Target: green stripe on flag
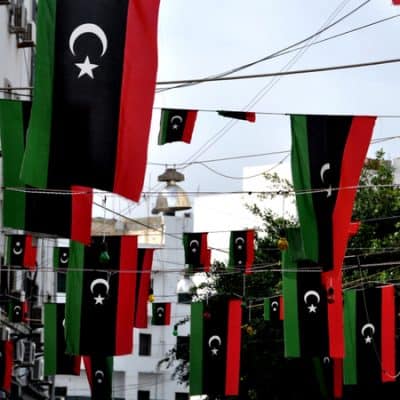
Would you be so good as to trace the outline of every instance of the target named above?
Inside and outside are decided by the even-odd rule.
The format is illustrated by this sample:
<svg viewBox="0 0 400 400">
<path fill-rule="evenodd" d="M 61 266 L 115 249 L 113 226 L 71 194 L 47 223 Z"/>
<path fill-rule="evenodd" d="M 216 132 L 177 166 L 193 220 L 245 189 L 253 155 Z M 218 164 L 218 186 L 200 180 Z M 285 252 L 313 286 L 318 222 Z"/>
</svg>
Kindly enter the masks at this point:
<svg viewBox="0 0 400 400">
<path fill-rule="evenodd" d="M 47 183 L 51 129 L 52 121 L 52 102 L 53 92 L 55 36 L 56 4 L 56 0 L 40 0 L 38 3 L 36 60 L 35 70 L 34 91 L 31 116 L 27 138 L 26 149 L 21 170 L 21 180 L 27 184 L 41 188 L 47 188 Z"/>
<path fill-rule="evenodd" d="M 19 177 L 20 169 L 24 152 L 24 133 L 22 105 L 20 101 L 12 100 L 0 100 L 0 126 L 1 144 L 3 159 L 3 184 L 6 188 L 15 187 L 19 188 L 24 186 Z M 15 229 L 25 229 L 25 202 L 26 196 L 23 191 L 8 190 L 4 190 L 3 209 L 3 226 Z"/>
<path fill-rule="evenodd" d="M 297 274 L 295 271 L 297 268 L 296 260 L 303 258 L 301 234 L 299 228 L 289 228 L 287 231 L 289 246 L 287 250 L 282 252 L 282 269 L 283 275 L 282 284 L 284 303 L 284 333 L 285 357 L 301 357 L 300 345 L 297 293 Z"/>
<path fill-rule="evenodd" d="M 348 385 L 353 384 L 357 384 L 357 364 L 356 333 L 356 290 L 349 290 L 344 293 L 344 322 L 345 344 L 345 356 L 343 362 L 343 370 L 344 384 Z"/>
<path fill-rule="evenodd" d="M 190 358 L 190 374 L 189 378 L 190 390 L 190 395 L 198 395 L 203 394 L 203 308 L 204 310 L 203 302 L 196 302 L 191 304 L 191 311 Z"/>
<path fill-rule="evenodd" d="M 269 298 L 265 298 L 264 301 L 264 319 L 265 321 L 269 321 L 270 319 L 270 300 Z"/>
<path fill-rule="evenodd" d="M 170 112 L 167 110 L 162 110 L 161 112 L 160 129 L 158 139 L 158 145 L 162 145 L 166 143 L 167 137 L 168 124 L 170 115 Z"/>
<path fill-rule="evenodd" d="M 67 290 L 66 315 L 65 333 L 66 337 L 66 352 L 75 355 L 80 355 L 80 337 L 81 315 L 82 292 L 83 288 L 83 279 L 84 275 L 83 271 L 84 259 L 84 245 L 74 241 L 70 241 L 70 247 L 69 260 L 67 278 Z"/>
<path fill-rule="evenodd" d="M 309 167 L 309 158 L 307 122 L 307 116 L 291 115 L 292 144 L 291 157 L 293 184 L 296 191 L 307 190 L 308 192 L 311 188 L 311 175 Z M 296 195 L 296 201 L 300 222 L 300 227 L 303 237 L 307 237 L 304 246 L 305 258 L 317 262 L 318 260 L 318 227 L 316 222 L 316 218 L 313 205 L 312 193 Z"/>
<path fill-rule="evenodd" d="M 53 303 L 45 304 L 44 315 L 44 320 L 45 324 L 44 331 L 44 375 L 55 375 L 57 368 L 57 304 Z"/>
</svg>

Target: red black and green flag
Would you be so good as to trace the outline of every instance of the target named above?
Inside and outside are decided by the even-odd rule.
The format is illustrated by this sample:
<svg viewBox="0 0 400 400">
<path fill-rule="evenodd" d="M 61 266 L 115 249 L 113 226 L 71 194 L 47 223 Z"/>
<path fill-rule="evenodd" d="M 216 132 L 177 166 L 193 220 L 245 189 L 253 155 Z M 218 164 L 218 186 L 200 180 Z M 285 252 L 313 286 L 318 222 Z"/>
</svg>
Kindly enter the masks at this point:
<svg viewBox="0 0 400 400">
<path fill-rule="evenodd" d="M 149 295 L 151 292 L 151 274 L 154 251 L 154 248 L 139 248 L 137 254 L 137 271 L 134 275 L 135 284 L 134 313 L 134 327 L 139 328 L 147 328 L 148 324 L 148 318 L 147 307 Z"/>
<path fill-rule="evenodd" d="M 91 400 L 111 400 L 112 398 L 113 359 L 113 357 L 107 357 L 95 355 L 85 356 L 84 355 L 83 359 L 89 384 L 91 392 Z"/>
<path fill-rule="evenodd" d="M 218 114 L 224 117 L 248 121 L 249 122 L 255 122 L 256 120 L 256 113 L 254 112 L 250 112 L 232 111 L 218 111 Z"/>
<path fill-rule="evenodd" d="M 309 356 L 311 357 L 329 355 L 327 301 L 327 297 L 321 281 L 321 274 L 312 261 L 303 259 L 304 253 L 301 236 L 300 229 L 291 227 L 287 231 L 289 248 L 282 252 L 282 267 L 283 277 L 282 281 L 284 304 L 284 335 L 285 357 L 289 358 Z"/>
<path fill-rule="evenodd" d="M 3 167 L 3 179 L 5 187 L 3 205 L 3 222 L 5 227 L 46 235 L 70 238 L 86 243 L 90 241 L 91 218 L 92 212 L 92 189 L 75 186 L 68 192 L 58 193 L 52 193 L 35 189 L 24 185 L 20 178 L 20 169 L 25 148 L 26 134 L 31 108 L 31 102 L 27 102 L 12 100 L 0 100 L 0 132 L 2 145 Z"/>
<path fill-rule="evenodd" d="M 230 266 L 238 270 L 244 271 L 246 274 L 250 274 L 253 265 L 254 259 L 254 230 L 246 230 L 242 231 L 232 231 L 230 235 L 229 267 Z"/>
<path fill-rule="evenodd" d="M 264 301 L 264 320 L 267 321 L 283 321 L 284 316 L 283 297 L 284 296 L 276 296 L 278 297 L 265 298 Z"/>
<path fill-rule="evenodd" d="M 8 302 L 8 320 L 14 323 L 19 323 L 27 321 L 28 309 L 28 304 L 24 295 L 23 299 L 20 292 L 12 293 Z"/>
<path fill-rule="evenodd" d="M 395 290 L 393 285 L 385 285 L 385 286 L 360 290 L 349 290 L 344 293 L 345 325 L 345 344 L 344 373 L 344 383 L 348 385 L 366 385 L 392 382 L 396 381 L 396 331 Z"/>
<path fill-rule="evenodd" d="M 160 129 L 158 139 L 158 144 L 161 145 L 168 143 L 180 141 L 190 144 L 198 111 L 192 110 L 170 109 L 162 109 L 161 112 Z"/>
<path fill-rule="evenodd" d="M 63 374 L 68 375 L 80 375 L 80 366 L 81 356 L 73 355 L 66 354 L 66 344 L 64 336 L 65 314 L 65 304 L 59 303 L 47 303 L 44 307 L 44 375 L 51 375 Z"/>
<path fill-rule="evenodd" d="M 54 247 L 53 252 L 53 266 L 56 273 L 57 287 L 57 292 L 66 292 L 66 277 L 69 259 L 69 247 Z"/>
<path fill-rule="evenodd" d="M 320 387 L 321 399 L 331 400 L 332 399 L 341 399 L 343 395 L 343 359 L 336 359 L 326 356 L 324 357 L 314 357 L 312 361 L 313 361 L 315 373 Z"/>
<path fill-rule="evenodd" d="M 208 233 L 204 232 L 198 233 L 183 233 L 183 242 L 185 258 L 185 262 L 193 272 L 208 272 L 210 267 L 210 252 L 208 251 L 207 240 Z"/>
<path fill-rule="evenodd" d="M 171 303 L 167 303 L 163 302 L 165 303 L 152 303 L 152 325 L 170 325 L 171 321 Z"/>
<path fill-rule="evenodd" d="M 376 117 L 296 115 L 291 115 L 292 143 L 291 157 L 293 182 L 296 193 L 296 200 L 300 224 L 304 245 L 305 257 L 317 263 L 325 271 L 341 268 L 347 244 L 353 206 L 361 171 L 363 166 L 375 123 Z"/>
<path fill-rule="evenodd" d="M 93 237 L 90 246 L 85 246 L 80 243 L 71 241 L 70 246 L 69 261 L 67 277 L 66 316 L 66 336 L 67 352 L 76 355 L 85 355 L 98 354 L 106 356 L 128 354 L 132 353 L 134 304 L 135 282 L 135 274 L 137 262 L 137 236 L 107 236 L 105 237 Z"/>
<path fill-rule="evenodd" d="M 154 96 L 157 65 L 157 32 L 159 0 L 125 0 L 116 2 L 68 0 L 44 0 L 39 2 L 37 18 L 37 61 L 35 70 L 33 105 L 21 175 L 22 181 L 31 186 L 40 188 L 65 189 L 73 185 L 85 186 L 117 193 L 135 201 L 139 199 L 143 184 L 147 155 L 147 149 Z"/>
<path fill-rule="evenodd" d="M 203 394 L 229 396 L 237 396 L 239 391 L 240 362 L 241 328 L 242 311 L 241 300 L 218 297 L 214 297 L 205 302 L 196 302 L 191 304 L 190 366 L 190 395 L 198 395 Z"/>
<path fill-rule="evenodd" d="M 5 261 L 6 265 L 11 266 L 18 266 L 26 268 L 32 270 L 36 270 L 36 263 L 37 247 L 33 245 L 33 239 L 31 235 L 17 234 L 11 235 L 6 235 L 6 256 Z"/>
<path fill-rule="evenodd" d="M 0 388 L 9 394 L 11 390 L 12 377 L 14 358 L 14 343 L 10 339 L 6 341 L 0 341 Z"/>
</svg>

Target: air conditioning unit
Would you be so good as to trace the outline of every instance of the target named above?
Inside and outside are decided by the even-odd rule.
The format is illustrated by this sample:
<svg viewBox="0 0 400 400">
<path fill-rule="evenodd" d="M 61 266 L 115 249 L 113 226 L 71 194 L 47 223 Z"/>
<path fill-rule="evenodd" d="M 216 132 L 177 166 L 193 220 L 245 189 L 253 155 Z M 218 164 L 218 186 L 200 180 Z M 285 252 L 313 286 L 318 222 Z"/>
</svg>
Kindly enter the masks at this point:
<svg viewBox="0 0 400 400">
<path fill-rule="evenodd" d="M 32 370 L 31 379 L 37 381 L 42 381 L 44 378 L 44 359 L 45 358 L 41 357 L 34 360 L 34 364 Z"/>
<path fill-rule="evenodd" d="M 25 362 L 24 361 L 25 347 L 25 343 L 23 340 L 19 340 L 16 342 L 15 351 L 15 361 L 19 363 Z"/>
<path fill-rule="evenodd" d="M 3 341 L 9 341 L 11 337 L 11 329 L 3 326 L 4 327 L 0 327 L 0 340 Z"/>
<path fill-rule="evenodd" d="M 34 47 L 35 45 L 34 40 L 33 42 L 32 27 L 32 23 L 27 23 L 25 31 L 19 34 L 18 35 L 17 48 L 23 48 Z"/>
<path fill-rule="evenodd" d="M 23 4 L 23 0 L 17 0 L 16 2 L 11 4 L 10 8 L 9 19 L 9 32 L 19 34 L 25 32 L 27 27 L 27 9 Z"/>
<path fill-rule="evenodd" d="M 23 362 L 30 365 L 34 365 L 35 359 L 36 346 L 35 343 L 26 341 L 25 345 L 24 358 Z"/>
</svg>

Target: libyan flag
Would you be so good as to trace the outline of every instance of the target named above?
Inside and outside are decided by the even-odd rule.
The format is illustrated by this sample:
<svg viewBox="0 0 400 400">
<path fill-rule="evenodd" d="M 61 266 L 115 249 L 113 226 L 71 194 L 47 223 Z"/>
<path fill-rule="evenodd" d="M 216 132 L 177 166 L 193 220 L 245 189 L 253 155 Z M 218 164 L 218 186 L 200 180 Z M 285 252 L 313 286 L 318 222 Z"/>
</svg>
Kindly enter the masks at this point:
<svg viewBox="0 0 400 400">
<path fill-rule="evenodd" d="M 208 251 L 207 240 L 208 233 L 204 232 L 198 233 L 183 233 L 183 241 L 185 260 L 185 264 L 188 264 L 190 269 L 194 272 L 208 272 L 210 268 L 210 252 Z"/>
<path fill-rule="evenodd" d="M 256 113 L 252 112 L 229 111 L 218 111 L 218 114 L 224 117 L 248 121 L 249 122 L 255 122 L 256 120 Z"/>
<path fill-rule="evenodd" d="M 328 330 L 327 297 L 321 281 L 321 273 L 315 269 L 315 263 L 304 259 L 300 228 L 288 228 L 287 233 L 289 248 L 282 252 L 282 268 L 283 276 L 282 281 L 284 304 L 284 335 L 285 357 L 289 358 L 309 356 L 322 356 L 329 355 L 328 342 Z"/>
<path fill-rule="evenodd" d="M 0 389 L 6 391 L 4 392 L 10 393 L 11 389 L 12 377 L 14 357 L 14 342 L 10 340 L 5 341 L 0 341 Z"/>
<path fill-rule="evenodd" d="M 168 143 L 180 141 L 187 143 L 191 142 L 194 127 L 197 116 L 197 111 L 193 110 L 164 109 L 163 109 L 161 111 L 160 129 L 158 139 L 158 144 L 161 145 Z"/>
<path fill-rule="evenodd" d="M 31 235 L 16 234 L 12 235 L 6 235 L 6 251 L 5 264 L 9 266 L 20 266 L 32 270 L 36 270 L 36 265 L 37 247 L 33 245 L 33 239 Z"/>
<path fill-rule="evenodd" d="M 154 248 L 140 248 L 137 252 L 137 271 L 134 275 L 135 294 L 134 299 L 134 327 L 139 328 L 147 328 L 148 322 L 147 306 L 149 295 L 151 291 L 151 274 L 154 251 Z"/>
<path fill-rule="evenodd" d="M 134 293 L 135 289 L 135 274 L 137 262 L 137 236 L 109 236 L 107 237 L 93 237 L 90 247 L 71 241 L 67 279 L 66 314 L 66 333 L 67 353 L 81 355 L 100 354 L 105 356 L 129 354 L 132 352 L 133 338 Z"/>
<path fill-rule="evenodd" d="M 57 288 L 57 292 L 66 292 L 66 276 L 69 259 L 69 247 L 53 247 L 53 266 L 56 274 Z"/>
<path fill-rule="evenodd" d="M 363 290 L 347 290 L 344 295 L 345 327 L 345 345 L 344 372 L 344 384 L 351 385 L 367 385 L 396 381 L 396 324 L 395 289 L 393 285 L 386 285 L 378 288 L 370 288 Z"/>
<path fill-rule="evenodd" d="M 278 297 L 265 298 L 264 301 L 264 320 L 274 322 L 278 321 L 282 321 L 284 317 L 283 296 L 276 296 Z"/>
<path fill-rule="evenodd" d="M 304 243 L 305 258 L 314 261 L 326 271 L 341 269 L 349 235 L 349 226 L 358 183 L 375 123 L 376 117 L 328 116 L 298 115 L 291 115 L 292 143 L 291 157 L 293 182 L 296 193 L 296 201 L 299 217 L 301 231 Z"/>
<path fill-rule="evenodd" d="M 226 396 L 237 396 L 239 392 L 240 358 L 242 310 L 241 300 L 218 297 L 214 297 L 205 302 L 196 302 L 191 304 L 190 369 L 190 396 L 203 394 Z"/>
<path fill-rule="evenodd" d="M 96 188 L 117 193 L 135 201 L 139 199 L 143 184 L 157 68 L 157 31 L 159 0 L 84 1 L 76 0 L 41 0 L 38 5 L 37 24 L 37 46 L 32 113 L 28 131 L 27 144 L 21 171 L 21 179 L 28 185 L 41 188 L 64 189 L 74 185 Z"/>
<path fill-rule="evenodd" d="M 44 307 L 44 375 L 51 375 L 61 374 L 72 375 L 80 375 L 80 363 L 81 357 L 72 355 L 66 354 L 66 344 L 64 336 L 65 310 L 65 304 L 47 303 Z"/>
<path fill-rule="evenodd" d="M 245 230 L 243 231 L 232 231 L 230 235 L 229 265 L 230 266 L 238 270 L 244 271 L 246 274 L 250 274 L 254 259 L 254 230 Z"/>
<path fill-rule="evenodd" d="M 91 400 L 110 400 L 113 398 L 112 393 L 113 357 L 107 357 L 95 355 L 85 356 L 84 355 L 83 359 L 89 384 L 91 392 Z"/>
<path fill-rule="evenodd" d="M 0 134 L 2 146 L 3 164 L 3 180 L 5 188 L 3 203 L 3 223 L 5 227 L 46 235 L 68 238 L 86 243 L 90 241 L 91 220 L 92 212 L 92 189 L 75 186 L 72 187 L 70 192 L 53 194 L 48 192 L 35 190 L 24 185 L 20 178 L 20 170 L 25 147 L 26 134 L 31 108 L 31 102 L 11 100 L 0 100 Z"/>
<path fill-rule="evenodd" d="M 152 303 L 152 325 L 170 325 L 171 319 L 171 303 Z"/>
</svg>

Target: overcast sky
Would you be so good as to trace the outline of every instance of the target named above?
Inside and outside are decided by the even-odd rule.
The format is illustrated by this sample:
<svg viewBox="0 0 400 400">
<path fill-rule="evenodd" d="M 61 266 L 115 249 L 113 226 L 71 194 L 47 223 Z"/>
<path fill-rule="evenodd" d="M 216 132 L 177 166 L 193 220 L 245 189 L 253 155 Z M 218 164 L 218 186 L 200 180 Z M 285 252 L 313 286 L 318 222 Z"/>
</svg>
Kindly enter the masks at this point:
<svg viewBox="0 0 400 400">
<path fill-rule="evenodd" d="M 400 64 L 394 64 L 341 71 L 304 74 L 277 79 L 271 88 L 271 78 L 209 83 L 156 93 L 148 158 L 148 162 L 172 166 L 193 159 L 197 161 L 289 150 L 290 144 L 289 117 L 284 115 L 257 115 L 257 123 L 238 122 L 201 155 L 192 158 L 231 121 L 212 112 L 199 111 L 191 144 L 176 143 L 157 146 L 160 113 L 159 108 L 175 108 L 209 110 L 242 110 L 288 114 L 315 114 L 400 115 Z M 161 0 L 159 23 L 159 60 L 158 81 L 198 78 L 219 73 L 266 56 L 307 37 L 362 4 L 365 0 L 291 0 L 285 1 L 267 0 L 206 0 L 198 1 L 176 0 Z M 256 73 L 279 72 L 291 61 L 291 70 L 368 62 L 399 57 L 400 17 L 387 22 L 296 52 L 270 60 L 240 72 L 239 75 Z M 186 178 L 182 186 L 189 191 L 225 191 L 240 190 L 244 182 L 239 179 L 229 179 L 214 173 L 202 165 L 191 165 L 182 170 Z M 371 0 L 357 12 L 319 36 L 317 40 L 400 13 L 400 7 L 392 6 L 391 0 Z M 244 166 L 276 163 L 286 155 L 280 155 L 207 163 L 209 167 L 224 175 L 240 177 Z M 400 135 L 400 118 L 378 118 L 372 139 Z M 400 157 L 400 140 L 397 139 L 370 146 L 369 155 L 373 155 L 377 149 L 383 147 L 389 158 Z M 145 189 L 153 188 L 165 167 L 148 165 Z M 122 205 L 120 211 L 127 210 Z"/>
</svg>

